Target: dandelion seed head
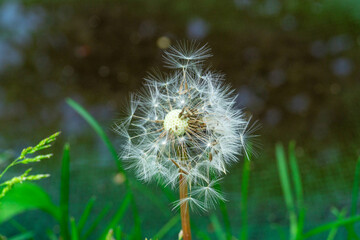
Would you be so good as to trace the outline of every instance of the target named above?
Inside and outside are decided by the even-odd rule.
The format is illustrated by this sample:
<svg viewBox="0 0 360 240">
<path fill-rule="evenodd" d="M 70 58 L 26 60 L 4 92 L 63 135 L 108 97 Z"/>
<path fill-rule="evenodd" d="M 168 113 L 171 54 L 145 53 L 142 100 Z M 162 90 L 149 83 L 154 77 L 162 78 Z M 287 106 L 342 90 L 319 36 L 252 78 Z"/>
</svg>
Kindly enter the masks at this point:
<svg viewBox="0 0 360 240">
<path fill-rule="evenodd" d="M 115 127 L 115 131 L 124 139 L 120 156 L 129 169 L 133 169 L 139 179 L 147 182 L 152 181 L 158 181 L 175 188 L 178 184 L 179 176 L 185 177 L 189 192 L 189 197 L 178 202 L 176 206 L 185 202 L 203 211 L 213 207 L 220 200 L 224 200 L 221 194 L 214 186 L 222 175 L 227 173 L 228 166 L 238 161 L 241 155 L 248 156 L 250 151 L 248 141 L 252 140 L 252 134 L 256 129 L 236 106 L 236 97 L 230 86 L 224 83 L 224 76 L 207 68 L 204 68 L 204 61 L 211 56 L 208 46 L 201 46 L 195 42 L 186 43 L 182 42 L 175 46 L 171 46 L 164 56 L 166 66 L 173 71 L 167 74 L 156 71 L 151 73 L 145 78 L 145 86 L 138 94 L 132 94 L 125 115 Z"/>
<path fill-rule="evenodd" d="M 171 131 L 173 132 L 175 136 L 180 136 L 184 135 L 188 126 L 188 119 L 179 117 L 180 114 L 182 110 L 180 109 L 174 109 L 167 114 L 164 120 L 164 127 L 165 131 Z"/>
</svg>

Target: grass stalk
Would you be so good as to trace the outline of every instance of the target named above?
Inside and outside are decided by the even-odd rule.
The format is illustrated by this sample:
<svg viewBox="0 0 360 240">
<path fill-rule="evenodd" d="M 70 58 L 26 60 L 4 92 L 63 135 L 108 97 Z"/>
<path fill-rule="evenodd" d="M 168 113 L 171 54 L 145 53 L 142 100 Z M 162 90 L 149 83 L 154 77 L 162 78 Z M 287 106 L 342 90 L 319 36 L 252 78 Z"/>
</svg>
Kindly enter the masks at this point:
<svg viewBox="0 0 360 240">
<path fill-rule="evenodd" d="M 298 212 L 297 226 L 296 230 L 296 234 L 295 238 L 297 239 L 301 239 L 303 237 L 301 237 L 303 230 L 305 218 L 305 209 L 303 195 L 303 191 L 301 178 L 300 174 L 295 153 L 295 143 L 296 142 L 292 141 L 289 146 L 289 156 L 290 166 L 292 178 L 294 184 L 297 208 Z"/>
<path fill-rule="evenodd" d="M 171 229 L 172 228 L 179 222 L 181 216 L 177 215 L 172 218 L 160 229 L 158 233 L 156 233 L 152 239 L 162 239 Z"/>
<path fill-rule="evenodd" d="M 241 184 L 241 203 L 240 201 L 241 226 L 240 239 L 243 240 L 247 240 L 248 238 L 248 211 L 247 213 L 248 205 L 248 190 L 249 186 L 250 168 L 250 159 L 248 159 L 252 157 L 247 155 L 244 160 L 243 169 L 242 179 Z"/>
<path fill-rule="evenodd" d="M 360 157 L 359 157 L 356 164 L 354 180 L 353 184 L 352 199 L 351 203 L 350 216 L 355 216 L 357 212 L 357 204 L 359 196 L 359 192 L 360 176 Z M 359 240 L 359 238 L 357 234 L 356 233 L 354 223 L 353 223 L 346 226 L 348 233 L 349 236 L 347 236 L 351 239 Z"/>
<path fill-rule="evenodd" d="M 77 225 L 77 228 L 80 234 L 82 232 L 88 218 L 90 214 L 92 209 L 95 202 L 95 197 L 91 197 L 86 205 L 86 206 L 82 215 L 81 216 L 79 221 Z"/>
<path fill-rule="evenodd" d="M 218 239 L 226 239 L 226 236 L 224 231 L 221 226 L 220 222 L 216 215 L 217 214 L 212 214 L 210 217 L 211 222 L 213 227 L 215 231 L 216 237 Z"/>
<path fill-rule="evenodd" d="M 346 213 L 345 209 L 340 212 L 336 209 L 332 209 L 333 214 L 337 217 L 337 220 L 341 220 L 345 218 Z M 330 231 L 326 240 L 334 240 L 338 231 L 338 228 L 340 227 L 335 226 L 337 227 L 333 227 Z"/>
<path fill-rule="evenodd" d="M 110 209 L 110 205 L 106 205 L 100 212 L 92 223 L 89 227 L 87 231 L 85 233 L 83 237 L 80 238 L 84 240 L 88 239 L 97 227 L 103 220 L 108 213 Z"/>
<path fill-rule="evenodd" d="M 72 216 L 70 219 L 71 233 L 71 240 L 79 240 L 79 233 L 76 225 L 75 220 Z"/>
<path fill-rule="evenodd" d="M 131 201 L 132 209 L 134 216 L 135 230 L 133 235 L 135 239 L 140 238 L 141 234 L 141 222 L 137 207 L 135 201 L 133 197 L 133 193 L 131 188 L 129 178 L 127 177 L 125 172 L 118 157 L 117 153 L 113 145 L 108 137 L 97 121 L 80 105 L 69 97 L 66 101 L 68 105 L 72 107 L 78 114 L 82 116 L 87 123 L 91 126 L 102 140 L 111 154 L 116 163 L 119 172 L 125 175 L 125 186 L 127 191 L 131 197 Z"/>
<path fill-rule="evenodd" d="M 63 154 L 61 172 L 61 176 L 60 197 L 60 206 L 61 214 L 60 227 L 61 235 L 64 240 L 69 239 L 69 228 L 68 224 L 69 218 L 69 189 L 70 181 L 69 177 L 70 173 L 70 147 L 67 143 L 64 147 Z"/>
<path fill-rule="evenodd" d="M 357 204 L 359 192 L 360 176 L 360 156 L 357 161 L 356 167 L 354 180 L 353 185 L 352 201 L 351 208 L 351 215 L 354 216 L 356 215 L 357 209 Z"/>
<path fill-rule="evenodd" d="M 286 205 L 287 208 L 289 213 L 290 225 L 290 240 L 296 239 L 298 229 L 297 222 L 297 214 L 296 216 L 294 201 L 291 188 L 288 170 L 286 162 L 285 152 L 283 147 L 281 144 L 277 144 L 276 147 L 276 157 L 277 161 L 280 180 L 283 192 Z"/>
<path fill-rule="evenodd" d="M 131 201 L 131 196 L 129 192 L 128 192 L 124 198 L 118 209 L 108 225 L 107 225 L 100 238 L 101 239 L 105 239 L 110 230 L 115 228 L 119 221 L 121 220 L 125 213 Z"/>
<path fill-rule="evenodd" d="M 303 235 L 303 239 L 304 239 L 317 235 L 321 233 L 332 229 L 338 227 L 353 223 L 360 221 L 360 215 L 358 215 L 344 219 L 337 220 L 329 223 L 324 224 L 313 229 L 307 232 Z"/>
</svg>

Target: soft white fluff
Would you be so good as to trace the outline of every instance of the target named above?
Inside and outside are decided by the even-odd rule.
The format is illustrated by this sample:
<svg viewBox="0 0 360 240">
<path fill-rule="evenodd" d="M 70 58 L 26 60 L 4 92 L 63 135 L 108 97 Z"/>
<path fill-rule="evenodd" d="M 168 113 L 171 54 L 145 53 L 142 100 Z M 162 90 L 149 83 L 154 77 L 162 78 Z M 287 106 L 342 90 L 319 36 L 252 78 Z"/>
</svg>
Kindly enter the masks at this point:
<svg viewBox="0 0 360 240">
<path fill-rule="evenodd" d="M 215 184 L 221 176 L 227 172 L 227 166 L 239 160 L 239 156 L 247 149 L 246 145 L 248 121 L 241 110 L 235 107 L 235 101 L 236 97 L 230 87 L 224 83 L 222 75 L 203 67 L 203 61 L 211 56 L 208 46 L 200 46 L 194 43 L 181 43 L 176 47 L 171 47 L 164 55 L 166 66 L 174 70 L 169 74 L 156 72 L 152 73 L 146 78 L 144 87 L 139 93 L 131 95 L 130 102 L 127 110 L 127 114 L 116 126 L 116 130 L 124 139 L 120 157 L 126 163 L 129 168 L 133 169 L 140 179 L 147 182 L 153 180 L 175 187 L 178 186 L 178 180 L 181 173 L 185 176 L 189 191 L 188 202 L 201 209 L 206 210 L 223 198 L 219 191 L 215 189 Z M 183 110 L 189 114 L 193 111 L 197 111 L 196 118 L 204 124 L 202 129 L 188 129 L 184 135 L 181 128 L 177 135 L 174 131 L 164 129 L 164 120 L 168 113 L 175 109 Z M 179 154 L 180 150 L 185 154 Z"/>
</svg>

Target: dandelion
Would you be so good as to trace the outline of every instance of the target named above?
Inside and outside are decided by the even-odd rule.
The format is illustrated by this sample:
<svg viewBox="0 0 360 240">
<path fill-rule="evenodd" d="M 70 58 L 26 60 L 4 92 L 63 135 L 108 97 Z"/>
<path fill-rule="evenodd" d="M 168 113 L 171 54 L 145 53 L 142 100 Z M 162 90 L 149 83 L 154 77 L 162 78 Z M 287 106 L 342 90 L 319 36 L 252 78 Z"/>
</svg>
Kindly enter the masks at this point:
<svg viewBox="0 0 360 240">
<path fill-rule="evenodd" d="M 150 73 L 145 79 L 144 87 L 139 93 L 131 95 L 129 105 L 126 109 L 126 116 L 117 124 L 115 129 L 124 139 L 120 157 L 127 163 L 128 167 L 134 170 L 138 178 L 146 182 L 155 181 L 179 189 L 180 199 L 175 204 L 175 208 L 180 207 L 183 233 L 184 239 L 191 239 L 189 213 L 189 208 L 207 210 L 214 207 L 218 201 L 224 201 L 223 196 L 215 187 L 222 175 L 227 173 L 227 167 L 233 163 L 237 162 L 241 154 L 248 154 L 248 145 L 247 139 L 251 139 L 247 134 L 254 131 L 248 131 L 249 121 L 241 110 L 236 108 L 236 96 L 230 86 L 224 83 L 224 76 L 203 66 L 204 60 L 212 55 L 207 45 L 200 46 L 194 42 L 189 43 L 179 43 L 177 47 L 171 47 L 165 52 L 164 57 L 166 66 L 174 71 L 168 74 L 157 72 Z"/>
</svg>

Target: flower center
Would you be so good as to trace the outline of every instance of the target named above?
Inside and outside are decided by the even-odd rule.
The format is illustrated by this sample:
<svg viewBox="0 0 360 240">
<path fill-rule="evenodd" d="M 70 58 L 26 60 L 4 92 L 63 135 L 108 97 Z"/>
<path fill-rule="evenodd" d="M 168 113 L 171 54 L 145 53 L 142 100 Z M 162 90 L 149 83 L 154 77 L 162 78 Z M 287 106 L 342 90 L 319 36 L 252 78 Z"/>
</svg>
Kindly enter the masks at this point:
<svg viewBox="0 0 360 240">
<path fill-rule="evenodd" d="M 188 119 L 183 119 L 179 117 L 179 113 L 180 114 L 182 110 L 180 109 L 175 109 L 171 111 L 165 116 L 164 123 L 164 128 L 167 132 L 168 131 L 171 129 L 176 136 L 180 136 L 184 134 L 188 125 Z"/>
</svg>

